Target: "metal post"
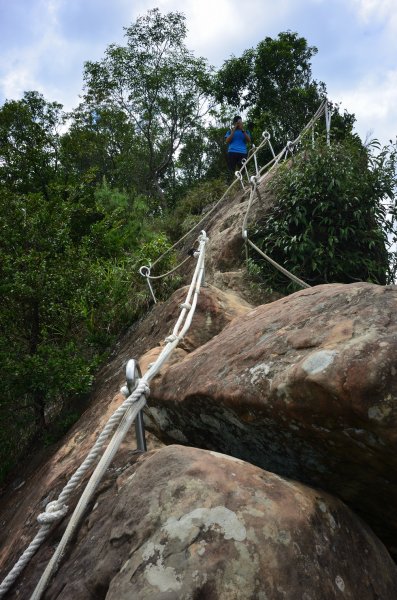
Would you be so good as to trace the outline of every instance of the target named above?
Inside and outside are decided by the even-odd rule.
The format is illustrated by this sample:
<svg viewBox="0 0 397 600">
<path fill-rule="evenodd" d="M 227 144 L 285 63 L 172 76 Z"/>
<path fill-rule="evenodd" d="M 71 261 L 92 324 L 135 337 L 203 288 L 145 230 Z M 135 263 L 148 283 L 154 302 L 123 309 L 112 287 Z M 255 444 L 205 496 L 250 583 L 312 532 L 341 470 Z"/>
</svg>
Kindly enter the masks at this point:
<svg viewBox="0 0 397 600">
<path fill-rule="evenodd" d="M 330 146 L 330 134 L 331 114 L 331 110 L 329 109 L 329 105 L 327 101 L 325 108 L 325 112 L 326 130 L 326 135 L 327 145 Z"/>
<path fill-rule="evenodd" d="M 126 369 L 126 380 L 129 393 L 132 394 L 138 384 L 139 380 L 141 377 L 141 372 L 138 361 L 131 359 L 127 362 Z M 135 422 L 135 429 L 137 441 L 137 447 L 139 451 L 143 452 L 147 452 L 147 447 L 145 437 L 145 431 L 143 417 L 143 413 L 141 409 L 137 415 Z"/>
<path fill-rule="evenodd" d="M 257 176 L 259 175 L 259 171 L 258 167 L 256 151 L 255 145 L 253 145 L 252 148 L 253 148 L 253 152 L 255 167 L 256 174 Z"/>
</svg>

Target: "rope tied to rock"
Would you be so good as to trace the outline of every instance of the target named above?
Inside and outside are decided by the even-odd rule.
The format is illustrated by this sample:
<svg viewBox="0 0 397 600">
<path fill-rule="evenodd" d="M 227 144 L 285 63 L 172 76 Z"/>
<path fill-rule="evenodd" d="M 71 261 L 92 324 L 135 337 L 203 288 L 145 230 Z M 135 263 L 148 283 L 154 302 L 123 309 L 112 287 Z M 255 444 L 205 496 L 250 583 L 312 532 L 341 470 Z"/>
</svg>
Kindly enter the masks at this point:
<svg viewBox="0 0 397 600">
<path fill-rule="evenodd" d="M 165 343 L 172 343 L 178 339 L 178 336 L 173 334 L 171 334 L 164 339 Z"/>
<path fill-rule="evenodd" d="M 136 381 L 138 382 L 134 391 L 138 393 L 139 393 L 140 396 L 143 395 L 148 399 L 150 395 L 150 389 L 146 382 L 141 378 Z M 129 387 L 127 385 L 120 387 L 120 393 L 127 399 L 130 395 L 131 393 Z"/>
</svg>

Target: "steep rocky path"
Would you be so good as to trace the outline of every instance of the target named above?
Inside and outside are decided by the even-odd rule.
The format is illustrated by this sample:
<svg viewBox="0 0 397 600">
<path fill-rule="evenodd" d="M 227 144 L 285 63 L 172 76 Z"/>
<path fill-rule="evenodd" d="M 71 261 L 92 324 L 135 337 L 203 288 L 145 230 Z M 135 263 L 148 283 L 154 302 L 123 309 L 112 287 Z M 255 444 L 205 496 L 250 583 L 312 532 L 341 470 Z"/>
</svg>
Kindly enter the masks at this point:
<svg viewBox="0 0 397 600">
<path fill-rule="evenodd" d="M 333 598 L 394 600 L 397 596 L 397 570 L 382 542 L 340 499 L 357 509 L 394 552 L 395 503 L 397 486 L 395 456 L 397 426 L 395 372 L 396 344 L 396 289 L 363 284 L 320 286 L 255 308 L 244 263 L 241 225 L 248 198 L 241 193 L 223 203 L 205 226 L 210 239 L 207 252 L 206 286 L 202 289 L 191 329 L 170 361 L 154 381 L 146 413 L 149 453 L 138 455 L 132 431 L 100 485 L 84 521 L 45 598 L 204 600 L 326 599 Z M 49 458 L 4 492 L 0 507 L 2 528 L 1 571 L 6 573 L 36 532 L 35 516 L 54 498 L 83 459 L 105 420 L 123 399 L 117 391 L 124 380 L 127 359 L 139 357 L 143 370 L 158 355 L 165 338 L 171 332 L 186 289 L 180 288 L 168 301 L 153 307 L 145 319 L 133 325 L 114 350 L 111 359 L 98 375 L 89 408 Z M 67 517 L 55 528 L 11 592 L 8 598 L 29 598 L 67 524 Z M 262 191 L 263 205 L 254 204 L 253 219 L 271 207 L 271 198 Z M 189 265 L 185 270 L 186 282 L 192 269 Z M 324 488 L 339 498 L 330 496 L 318 488 Z M 382 503 L 375 494 L 381 489 Z"/>
</svg>

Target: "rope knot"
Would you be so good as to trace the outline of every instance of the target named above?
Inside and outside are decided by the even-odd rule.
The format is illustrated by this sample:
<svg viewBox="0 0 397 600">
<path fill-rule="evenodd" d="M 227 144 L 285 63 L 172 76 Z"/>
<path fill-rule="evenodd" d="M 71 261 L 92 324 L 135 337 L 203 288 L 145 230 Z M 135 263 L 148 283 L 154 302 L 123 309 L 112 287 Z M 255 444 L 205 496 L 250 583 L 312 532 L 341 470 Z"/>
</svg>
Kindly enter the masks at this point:
<svg viewBox="0 0 397 600">
<path fill-rule="evenodd" d="M 125 385 L 120 388 L 120 392 L 126 399 L 130 394 L 129 390 L 127 386 L 128 385 Z"/>
<path fill-rule="evenodd" d="M 168 336 L 164 339 L 165 343 L 171 343 L 177 340 L 178 338 L 178 336 L 174 334 L 172 334 Z"/>
<path fill-rule="evenodd" d="M 189 310 L 193 307 L 192 306 L 191 304 L 187 302 L 184 302 L 180 304 L 180 308 L 183 309 Z"/>
<path fill-rule="evenodd" d="M 68 510 L 68 506 L 59 503 L 57 500 L 51 502 L 46 505 L 45 511 L 37 516 L 37 520 L 40 525 L 51 524 L 63 518 L 67 514 Z"/>
<path fill-rule="evenodd" d="M 141 379 L 138 382 L 138 384 L 135 391 L 139 391 L 141 395 L 142 394 L 145 395 L 146 399 L 149 397 L 150 393 L 150 389 L 147 383 Z"/>
</svg>

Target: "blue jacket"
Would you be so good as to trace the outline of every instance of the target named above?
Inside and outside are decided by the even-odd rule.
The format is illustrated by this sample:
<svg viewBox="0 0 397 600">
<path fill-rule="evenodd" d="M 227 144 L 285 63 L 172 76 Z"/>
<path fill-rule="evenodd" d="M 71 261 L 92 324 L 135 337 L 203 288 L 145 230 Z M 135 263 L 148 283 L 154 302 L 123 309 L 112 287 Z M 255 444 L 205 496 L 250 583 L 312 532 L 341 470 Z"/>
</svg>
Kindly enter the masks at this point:
<svg viewBox="0 0 397 600">
<path fill-rule="evenodd" d="M 228 152 L 247 154 L 247 144 L 243 132 L 239 129 L 237 129 L 234 134 L 232 141 L 228 145 Z M 225 135 L 225 139 L 232 133 L 230 129 Z M 249 131 L 245 129 L 245 133 L 251 138 L 251 135 Z"/>
</svg>

